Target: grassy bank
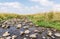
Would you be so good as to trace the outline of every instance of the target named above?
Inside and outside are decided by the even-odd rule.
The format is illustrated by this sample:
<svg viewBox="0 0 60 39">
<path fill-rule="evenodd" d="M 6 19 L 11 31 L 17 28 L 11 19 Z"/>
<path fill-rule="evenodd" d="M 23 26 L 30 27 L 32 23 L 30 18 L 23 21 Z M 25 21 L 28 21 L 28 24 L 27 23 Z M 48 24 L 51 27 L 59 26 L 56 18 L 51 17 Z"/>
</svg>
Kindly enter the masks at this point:
<svg viewBox="0 0 60 39">
<path fill-rule="evenodd" d="M 31 15 L 26 16 L 34 22 L 32 23 L 36 23 L 35 24 L 40 26 L 41 27 L 47 27 L 52 28 L 50 27 L 60 30 L 60 13 L 58 12 L 56 13 L 50 12 L 48 13 L 39 14 Z"/>
<path fill-rule="evenodd" d="M 5 20 L 7 20 L 13 18 L 22 18 L 26 17 L 32 20 L 32 22 L 41 27 L 47 27 L 52 28 L 50 27 L 60 30 L 60 13 L 58 12 L 56 13 L 50 12 L 48 13 L 37 14 L 29 15 L 24 15 L 12 14 L 0 14 L 0 21 Z"/>
<path fill-rule="evenodd" d="M 23 15 L 13 14 L 7 14 L 3 13 L 5 14 L 0 14 L 0 21 L 6 20 L 14 18 L 23 18 L 24 16 Z"/>
</svg>

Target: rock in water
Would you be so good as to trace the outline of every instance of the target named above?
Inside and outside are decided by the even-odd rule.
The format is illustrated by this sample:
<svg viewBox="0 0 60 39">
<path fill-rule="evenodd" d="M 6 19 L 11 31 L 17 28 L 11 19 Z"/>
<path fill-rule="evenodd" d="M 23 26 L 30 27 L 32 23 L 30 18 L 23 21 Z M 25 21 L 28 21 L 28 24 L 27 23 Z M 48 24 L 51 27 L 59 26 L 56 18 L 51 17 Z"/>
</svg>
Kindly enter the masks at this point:
<svg viewBox="0 0 60 39">
<path fill-rule="evenodd" d="M 11 39 L 10 35 L 9 37 L 6 37 L 6 39 Z"/>
<path fill-rule="evenodd" d="M 7 31 L 2 35 L 5 36 L 9 36 L 11 34 Z"/>
<path fill-rule="evenodd" d="M 23 25 L 19 24 L 15 27 L 17 27 L 17 29 L 21 28 L 21 26 Z"/>
<path fill-rule="evenodd" d="M 55 33 L 54 35 L 58 37 L 60 37 L 60 33 Z"/>
<path fill-rule="evenodd" d="M 22 39 L 26 39 L 28 38 L 24 38 Z"/>
<path fill-rule="evenodd" d="M 35 30 L 33 31 L 38 33 L 40 31 L 37 30 Z"/>
<path fill-rule="evenodd" d="M 16 37 L 18 36 L 14 35 L 13 34 L 12 39 L 16 39 Z"/>
<path fill-rule="evenodd" d="M 6 25 L 2 25 L 2 28 L 6 27 L 4 26 Z"/>
<path fill-rule="evenodd" d="M 37 37 L 36 34 L 31 34 L 30 37 L 32 38 L 36 38 Z"/>
<path fill-rule="evenodd" d="M 41 37 L 44 39 L 46 39 L 46 37 L 44 36 Z"/>
<path fill-rule="evenodd" d="M 20 35 L 23 35 L 25 33 L 22 31 L 20 31 Z"/>
<path fill-rule="evenodd" d="M 47 34 L 50 36 L 52 36 L 52 32 L 50 31 L 49 30 Z"/>
<path fill-rule="evenodd" d="M 27 29 L 29 28 L 29 26 L 25 26 L 22 28 Z"/>
<path fill-rule="evenodd" d="M 29 30 L 24 30 L 26 31 L 23 33 L 27 34 L 31 32 Z"/>
</svg>

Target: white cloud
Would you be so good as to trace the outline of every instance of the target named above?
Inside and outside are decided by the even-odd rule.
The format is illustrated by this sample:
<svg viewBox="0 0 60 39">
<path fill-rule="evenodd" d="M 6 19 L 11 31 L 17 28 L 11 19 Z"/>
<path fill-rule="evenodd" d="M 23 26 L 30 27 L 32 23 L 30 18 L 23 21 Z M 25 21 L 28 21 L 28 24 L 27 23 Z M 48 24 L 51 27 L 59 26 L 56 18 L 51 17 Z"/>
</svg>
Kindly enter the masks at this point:
<svg viewBox="0 0 60 39">
<path fill-rule="evenodd" d="M 60 11 L 60 4 L 54 4 L 53 9 L 55 11 Z"/>
<path fill-rule="evenodd" d="M 40 8 L 38 5 L 32 6 L 31 7 L 25 6 L 22 4 L 18 2 L 3 2 L 5 3 L 0 3 L 0 12 L 13 12 L 11 13 L 15 12 L 14 13 L 26 14 L 30 14 L 31 13 L 32 14 L 38 11 Z"/>
<path fill-rule="evenodd" d="M 30 0 L 30 1 L 39 3 L 40 5 L 45 6 L 42 8 L 47 7 L 51 7 L 50 11 L 53 11 L 51 10 L 56 11 L 60 11 L 60 4 L 56 3 L 53 2 L 55 1 L 43 0 Z M 47 10 L 48 12 L 48 9 Z"/>
<path fill-rule="evenodd" d="M 45 11 L 49 11 L 50 10 L 60 11 L 60 4 L 55 4 L 53 1 L 49 1 L 49 0 L 30 0 L 30 1 L 33 1 L 36 2 L 42 5 L 42 6 L 44 6 L 44 7 L 40 7 L 39 5 L 30 6 L 30 7 L 26 6 L 18 2 L 4 2 L 4 3 L 0 3 L 0 12 L 11 12 L 11 13 L 18 13 L 19 14 L 20 13 L 20 14 L 34 14 L 34 13 L 38 13 L 38 12 L 45 12 Z M 49 7 L 51 7 L 50 9 Z M 48 8 L 49 8 L 49 9 Z"/>
<path fill-rule="evenodd" d="M 0 6 L 4 6 L 8 7 L 19 8 L 22 4 L 18 2 L 3 2 L 5 3 L 0 3 Z"/>
<path fill-rule="evenodd" d="M 53 1 L 45 0 L 31 0 L 29 1 L 37 2 L 42 5 L 45 6 L 51 6 L 55 3 Z"/>
</svg>

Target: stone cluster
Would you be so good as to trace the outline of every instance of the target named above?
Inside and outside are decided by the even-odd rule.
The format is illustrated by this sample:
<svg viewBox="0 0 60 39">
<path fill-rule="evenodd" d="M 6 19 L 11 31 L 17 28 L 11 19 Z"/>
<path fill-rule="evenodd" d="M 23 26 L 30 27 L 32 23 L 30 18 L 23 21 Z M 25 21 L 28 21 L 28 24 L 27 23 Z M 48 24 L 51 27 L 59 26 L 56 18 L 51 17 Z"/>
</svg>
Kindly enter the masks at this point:
<svg viewBox="0 0 60 39">
<path fill-rule="evenodd" d="M 41 27 L 37 26 L 30 21 L 31 20 L 25 19 L 19 19 L 13 18 L 15 19 L 11 19 L 3 22 L 0 26 L 0 39 L 60 39 L 60 31 L 58 31 L 55 29 L 51 30 L 53 29 Z"/>
</svg>

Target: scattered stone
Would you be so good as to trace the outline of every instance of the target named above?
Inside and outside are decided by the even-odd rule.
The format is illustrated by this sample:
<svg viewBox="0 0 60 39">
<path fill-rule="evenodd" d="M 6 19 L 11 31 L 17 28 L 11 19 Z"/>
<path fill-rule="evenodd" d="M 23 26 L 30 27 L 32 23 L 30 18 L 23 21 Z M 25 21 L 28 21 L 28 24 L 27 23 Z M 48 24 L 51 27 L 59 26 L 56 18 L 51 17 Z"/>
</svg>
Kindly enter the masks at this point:
<svg viewBox="0 0 60 39">
<path fill-rule="evenodd" d="M 9 36 L 11 34 L 7 31 L 2 35 L 5 36 Z"/>
<path fill-rule="evenodd" d="M 25 26 L 22 28 L 27 29 L 29 28 L 29 26 Z"/>
<path fill-rule="evenodd" d="M 28 36 L 30 35 L 25 35 Z"/>
<path fill-rule="evenodd" d="M 6 39 L 11 39 L 10 35 L 9 37 L 6 37 Z"/>
<path fill-rule="evenodd" d="M 34 25 L 32 24 L 34 23 L 29 23 L 30 26 Z"/>
<path fill-rule="evenodd" d="M 30 37 L 32 38 L 36 38 L 37 37 L 36 34 L 31 34 Z"/>
<path fill-rule="evenodd" d="M 60 33 L 55 33 L 54 35 L 58 37 L 60 37 Z"/>
<path fill-rule="evenodd" d="M 14 35 L 13 34 L 12 39 L 16 39 L 16 37 L 18 36 Z"/>
<path fill-rule="evenodd" d="M 34 32 L 40 32 L 38 30 L 34 30 Z"/>
<path fill-rule="evenodd" d="M 31 32 L 29 30 L 24 30 L 26 31 L 23 33 L 27 34 Z"/>
<path fill-rule="evenodd" d="M 6 27 L 4 26 L 6 25 L 2 25 L 2 28 Z"/>
<path fill-rule="evenodd" d="M 8 25 L 5 26 L 6 29 L 11 27 Z"/>
<path fill-rule="evenodd" d="M 22 39 L 26 39 L 28 38 L 24 38 Z"/>
<path fill-rule="evenodd" d="M 54 36 L 50 36 L 54 39 L 56 38 Z"/>
<path fill-rule="evenodd" d="M 52 31 L 49 30 L 47 34 L 50 36 L 52 36 Z"/>
<path fill-rule="evenodd" d="M 54 28 L 50 29 L 50 28 L 38 27 L 38 25 L 34 25 L 32 22 L 26 19 L 24 19 L 22 20 L 22 19 L 21 20 L 16 18 L 16 19 L 8 20 L 8 21 L 3 22 L 0 26 L 1 28 L 0 28 L 0 35 L 1 36 L 0 39 L 17 39 L 18 38 L 18 39 L 21 39 L 22 38 L 22 39 L 28 39 L 29 38 L 29 39 L 40 39 L 41 38 L 41 39 L 60 39 L 60 33 L 58 33 L 58 31 L 56 29 L 53 29 Z M 8 29 L 5 29 L 5 28 L 8 28 Z M 9 28 L 11 26 L 11 28 Z M 19 31 L 21 31 L 19 32 Z M 39 35 L 37 36 L 37 35 Z M 20 37 L 22 37 L 20 38 Z M 17 28 L 17 29 L 16 29 Z M 6 31 L 6 32 L 5 31 Z M 9 32 L 8 31 L 9 31 Z M 59 32 L 60 32 L 60 31 Z M 4 32 L 5 32 L 5 33 Z M 2 34 L 3 34 L 3 35 Z M 17 37 L 18 36 L 18 37 Z"/>
<path fill-rule="evenodd" d="M 44 36 L 41 37 L 44 39 L 46 39 L 46 37 Z"/>
<path fill-rule="evenodd" d="M 20 35 L 23 35 L 25 33 L 22 31 L 20 31 Z"/>
<path fill-rule="evenodd" d="M 21 28 L 21 26 L 23 25 L 19 24 L 15 27 L 17 27 L 17 29 Z"/>
</svg>

